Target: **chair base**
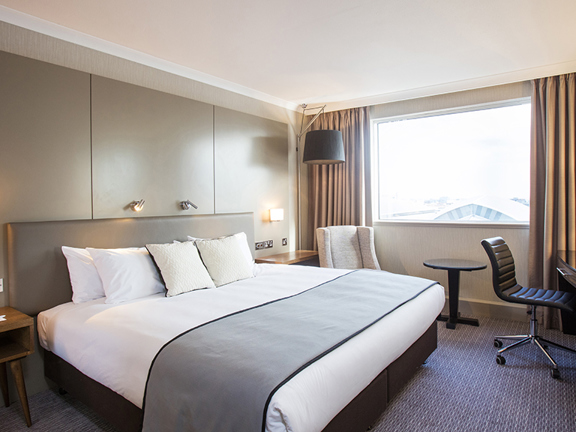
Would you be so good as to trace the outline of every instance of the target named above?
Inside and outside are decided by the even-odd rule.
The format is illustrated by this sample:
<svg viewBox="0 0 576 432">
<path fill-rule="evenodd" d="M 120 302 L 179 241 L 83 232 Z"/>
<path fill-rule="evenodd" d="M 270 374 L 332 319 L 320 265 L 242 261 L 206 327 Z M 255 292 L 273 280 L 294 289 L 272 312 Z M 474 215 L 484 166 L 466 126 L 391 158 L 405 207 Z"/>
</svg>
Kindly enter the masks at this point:
<svg viewBox="0 0 576 432">
<path fill-rule="evenodd" d="M 561 349 L 576 354 L 576 350 L 564 346 L 548 340 L 542 337 L 537 335 L 537 321 L 535 317 L 535 306 L 532 306 L 532 316 L 530 322 L 530 334 L 522 335 L 496 336 L 494 340 L 494 346 L 499 348 L 496 360 L 498 364 L 502 365 L 505 364 L 505 360 L 502 355 L 505 351 L 519 347 L 528 343 L 534 344 L 541 350 L 552 365 L 551 376 L 556 379 L 560 378 L 560 374 L 558 369 L 558 365 L 550 354 L 547 349 L 550 346 Z M 503 348 L 501 348 L 503 344 L 500 339 L 509 339 L 515 340 L 517 341 Z"/>
</svg>

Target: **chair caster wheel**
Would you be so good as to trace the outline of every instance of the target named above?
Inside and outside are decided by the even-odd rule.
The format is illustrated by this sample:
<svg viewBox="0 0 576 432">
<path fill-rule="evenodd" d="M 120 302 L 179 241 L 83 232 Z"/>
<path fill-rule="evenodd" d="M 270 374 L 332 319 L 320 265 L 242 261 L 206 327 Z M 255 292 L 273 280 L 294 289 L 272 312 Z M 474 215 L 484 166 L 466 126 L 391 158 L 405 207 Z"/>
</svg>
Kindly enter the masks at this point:
<svg viewBox="0 0 576 432">
<path fill-rule="evenodd" d="M 494 347 L 499 348 L 501 348 L 503 345 L 502 341 L 498 340 L 499 339 L 494 339 Z"/>
<path fill-rule="evenodd" d="M 558 379 L 560 378 L 560 374 L 558 369 L 552 369 L 551 372 L 551 377 L 554 379 Z"/>
<path fill-rule="evenodd" d="M 499 365 L 505 365 L 506 362 L 504 357 L 500 355 L 499 354 L 496 358 L 496 363 Z"/>
</svg>

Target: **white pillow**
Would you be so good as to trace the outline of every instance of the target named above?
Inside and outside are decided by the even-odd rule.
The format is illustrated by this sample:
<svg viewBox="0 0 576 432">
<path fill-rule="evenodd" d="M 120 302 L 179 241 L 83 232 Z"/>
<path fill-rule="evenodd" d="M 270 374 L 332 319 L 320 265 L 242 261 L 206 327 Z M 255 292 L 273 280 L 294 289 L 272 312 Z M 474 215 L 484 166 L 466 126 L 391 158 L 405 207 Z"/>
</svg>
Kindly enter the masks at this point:
<svg viewBox="0 0 576 432">
<path fill-rule="evenodd" d="M 88 251 L 84 249 L 62 246 L 62 252 L 66 258 L 73 292 L 72 301 L 75 303 L 80 303 L 104 297 L 105 295 L 103 285 L 93 260 Z"/>
<path fill-rule="evenodd" d="M 224 238 L 211 240 L 196 240 L 195 242 L 201 257 L 208 271 L 216 286 L 219 286 L 239 280 L 253 277 L 252 264 L 247 261 L 245 256 L 236 237 L 232 236 Z"/>
<path fill-rule="evenodd" d="M 182 243 L 160 244 L 147 244 L 146 246 L 159 269 L 167 289 L 167 296 L 169 297 L 199 289 L 216 287 L 213 282 L 199 255 L 198 250 L 193 242 L 186 242 Z"/>
<path fill-rule="evenodd" d="M 146 248 L 102 249 L 87 248 L 94 261 L 103 285 L 106 296 L 105 303 L 115 304 L 163 292 L 165 288 L 154 264 Z"/>
<path fill-rule="evenodd" d="M 231 237 L 235 238 L 238 242 L 240 246 L 242 252 L 244 256 L 248 263 L 252 266 L 254 263 L 254 259 L 251 253 L 248 243 L 246 234 L 244 232 L 240 232 L 235 234 L 231 236 L 227 236 L 219 237 L 219 239 L 225 238 L 227 237 Z M 187 236 L 189 241 L 210 240 L 214 239 L 195 238 L 197 237 Z"/>
</svg>

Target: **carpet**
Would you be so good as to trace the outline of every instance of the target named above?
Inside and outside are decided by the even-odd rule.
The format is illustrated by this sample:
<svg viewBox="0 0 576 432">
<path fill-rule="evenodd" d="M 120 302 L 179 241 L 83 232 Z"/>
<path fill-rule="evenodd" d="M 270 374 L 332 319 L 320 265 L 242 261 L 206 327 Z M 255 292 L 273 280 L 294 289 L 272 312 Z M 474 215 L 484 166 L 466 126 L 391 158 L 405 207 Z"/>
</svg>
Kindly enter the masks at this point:
<svg viewBox="0 0 576 432">
<path fill-rule="evenodd" d="M 536 348 L 528 345 L 506 353 L 506 366 L 496 365 L 495 358 L 497 349 L 493 347 L 493 335 L 522 334 L 528 330 L 528 323 L 523 323 L 484 318 L 480 318 L 480 328 L 459 324 L 455 330 L 446 329 L 444 323 L 439 323 L 438 348 L 407 385 L 397 396 L 373 427 L 371 432 L 406 431 L 541 431 L 572 432 L 576 430 L 576 356 L 557 349 L 550 350 L 560 368 L 561 380 L 551 379 L 547 360 Z M 111 426 L 82 404 L 68 395 L 62 396 L 50 389 L 29 397 L 30 408 L 33 424 L 31 428 L 26 427 L 20 404 L 14 401 L 9 408 L 0 407 L 0 428 L 1 432 L 22 431 L 116 431 Z M 542 336 L 576 349 L 576 336 L 564 335 L 560 332 L 543 330 Z"/>
</svg>

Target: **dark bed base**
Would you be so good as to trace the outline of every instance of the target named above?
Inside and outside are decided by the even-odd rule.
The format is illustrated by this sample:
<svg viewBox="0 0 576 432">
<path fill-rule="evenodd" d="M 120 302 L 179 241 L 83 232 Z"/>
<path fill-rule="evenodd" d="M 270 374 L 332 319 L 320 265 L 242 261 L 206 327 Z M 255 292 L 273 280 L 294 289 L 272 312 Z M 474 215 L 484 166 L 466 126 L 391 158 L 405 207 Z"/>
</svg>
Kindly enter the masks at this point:
<svg viewBox="0 0 576 432">
<path fill-rule="evenodd" d="M 391 364 L 381 373 L 327 425 L 323 432 L 364 432 L 376 421 L 385 409 L 389 401 L 396 395 L 415 373 L 418 368 L 437 347 L 437 326 L 435 320 L 425 333 L 399 358 Z M 124 432 L 140 431 L 143 414 L 141 409 L 113 391 L 83 374 L 71 365 L 49 351 L 45 351 L 44 361 L 45 367 L 45 376 L 89 407 L 120 430 Z"/>
</svg>

